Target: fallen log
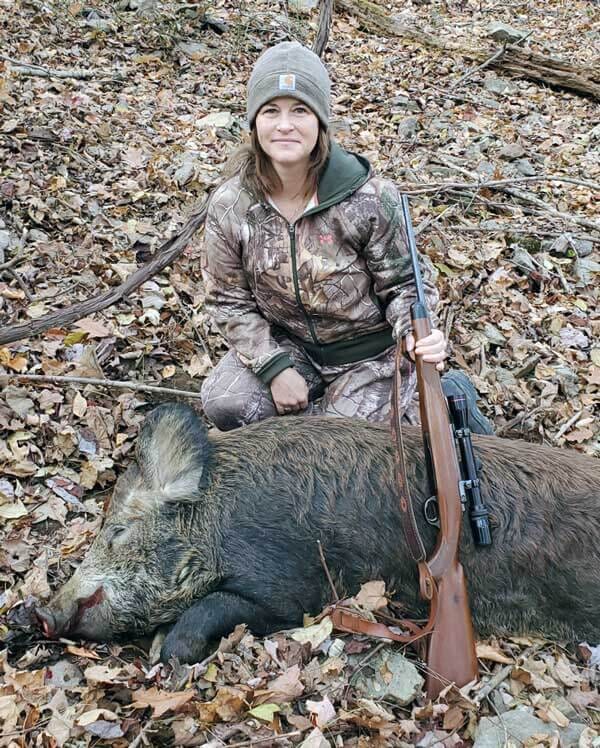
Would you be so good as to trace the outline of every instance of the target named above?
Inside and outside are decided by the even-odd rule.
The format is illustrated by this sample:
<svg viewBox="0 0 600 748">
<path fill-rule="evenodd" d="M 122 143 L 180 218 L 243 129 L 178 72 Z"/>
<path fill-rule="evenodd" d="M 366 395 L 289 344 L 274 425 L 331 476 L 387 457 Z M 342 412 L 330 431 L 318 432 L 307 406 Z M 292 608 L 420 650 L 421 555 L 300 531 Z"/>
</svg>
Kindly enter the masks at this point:
<svg viewBox="0 0 600 748">
<path fill-rule="evenodd" d="M 465 58 L 480 63 L 488 61 L 490 67 L 497 67 L 509 74 L 600 99 L 600 63 L 589 66 L 577 66 L 557 58 L 539 54 L 514 44 L 507 44 L 499 50 L 500 54 L 494 55 L 490 49 L 481 49 L 458 43 L 448 42 L 417 28 L 405 26 L 391 17 L 370 0 L 335 0 L 335 6 L 341 10 L 355 16 L 366 30 L 372 33 L 387 36 L 404 38 L 427 47 L 441 50 L 449 54 L 459 54 Z"/>
</svg>

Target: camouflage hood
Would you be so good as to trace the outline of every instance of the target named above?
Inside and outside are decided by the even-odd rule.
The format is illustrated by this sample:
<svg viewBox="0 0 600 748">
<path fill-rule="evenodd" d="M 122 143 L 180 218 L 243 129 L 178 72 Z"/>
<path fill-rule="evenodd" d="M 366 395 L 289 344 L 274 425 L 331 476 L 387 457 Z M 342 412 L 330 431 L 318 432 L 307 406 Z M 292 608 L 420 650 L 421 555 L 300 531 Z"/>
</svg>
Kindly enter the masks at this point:
<svg viewBox="0 0 600 748">
<path fill-rule="evenodd" d="M 333 144 L 330 157 L 318 182 L 318 203 L 291 225 L 269 202 L 260 201 L 242 186 L 239 175 L 225 182 L 213 195 L 206 220 L 202 264 L 206 290 L 206 308 L 222 335 L 245 363 L 266 383 L 291 364 L 288 354 L 282 350 L 272 334 L 274 325 L 307 346 L 308 353 L 318 350 L 350 362 L 371 357 L 376 347 L 392 345 L 391 328 L 399 318 L 408 330 L 410 305 L 414 300 L 413 276 L 401 214 L 399 192 L 392 182 L 374 176 L 367 160 Z M 437 298 L 430 265 L 422 267 L 431 310 L 435 308 Z"/>
</svg>

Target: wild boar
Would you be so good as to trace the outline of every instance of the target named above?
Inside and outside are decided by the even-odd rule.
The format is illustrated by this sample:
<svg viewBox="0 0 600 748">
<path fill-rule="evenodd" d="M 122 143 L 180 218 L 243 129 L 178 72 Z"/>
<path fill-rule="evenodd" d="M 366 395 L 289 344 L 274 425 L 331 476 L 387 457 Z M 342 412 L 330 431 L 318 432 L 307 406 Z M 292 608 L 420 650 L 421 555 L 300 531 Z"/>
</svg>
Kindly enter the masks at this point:
<svg viewBox="0 0 600 748">
<path fill-rule="evenodd" d="M 317 417 L 276 418 L 227 433 L 209 433 L 190 407 L 164 404 L 152 412 L 144 422 L 137 445 L 137 462 L 118 481 L 104 525 L 73 577 L 38 614 L 47 636 L 67 634 L 97 640 L 150 633 L 161 624 L 173 624 L 162 648 L 161 659 L 194 662 L 204 658 L 210 644 L 244 621 L 258 635 L 301 624 L 303 612 L 317 613 L 329 601 L 330 591 L 316 542 L 320 540 L 329 570 L 339 594 L 352 594 L 367 580 L 382 579 L 412 611 L 422 615 L 417 590 L 417 571 L 405 544 L 394 483 L 391 440 L 387 429 L 358 420 Z M 479 634 L 538 633 L 557 639 L 598 641 L 600 634 L 600 461 L 575 452 L 493 437 L 477 437 L 474 444 L 482 465 L 482 494 L 491 511 L 492 547 L 475 548 L 466 521 L 460 556 L 466 573 L 475 626 Z M 425 523 L 420 508 L 428 496 L 420 430 L 406 427 L 405 440 L 408 478 L 425 542 L 433 549 L 436 530 Z"/>
</svg>

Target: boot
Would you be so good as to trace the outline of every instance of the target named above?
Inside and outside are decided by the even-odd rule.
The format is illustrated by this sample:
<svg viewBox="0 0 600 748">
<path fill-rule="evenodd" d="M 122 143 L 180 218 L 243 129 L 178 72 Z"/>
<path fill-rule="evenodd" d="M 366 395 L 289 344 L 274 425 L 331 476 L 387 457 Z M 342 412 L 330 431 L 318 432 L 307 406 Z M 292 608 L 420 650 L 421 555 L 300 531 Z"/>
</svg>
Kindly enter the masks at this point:
<svg viewBox="0 0 600 748">
<path fill-rule="evenodd" d="M 477 404 L 478 394 L 473 383 L 470 379 L 464 372 L 456 370 L 451 370 L 444 374 L 441 381 L 443 391 L 446 396 L 453 395 L 463 395 L 466 399 L 469 415 L 468 426 L 472 433 L 490 435 L 494 434 L 494 429 L 492 423 L 482 413 Z"/>
</svg>

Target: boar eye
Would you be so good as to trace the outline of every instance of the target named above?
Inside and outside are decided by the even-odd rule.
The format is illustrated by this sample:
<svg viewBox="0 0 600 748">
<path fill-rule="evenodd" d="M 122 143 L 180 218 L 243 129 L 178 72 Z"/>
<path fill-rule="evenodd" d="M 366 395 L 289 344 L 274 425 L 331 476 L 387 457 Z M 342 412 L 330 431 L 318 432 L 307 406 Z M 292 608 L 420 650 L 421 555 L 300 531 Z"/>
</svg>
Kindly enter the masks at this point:
<svg viewBox="0 0 600 748">
<path fill-rule="evenodd" d="M 124 534 L 128 527 L 123 525 L 112 525 L 108 530 L 108 543 L 111 548 L 114 541 L 118 538 Z"/>
</svg>

